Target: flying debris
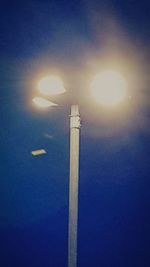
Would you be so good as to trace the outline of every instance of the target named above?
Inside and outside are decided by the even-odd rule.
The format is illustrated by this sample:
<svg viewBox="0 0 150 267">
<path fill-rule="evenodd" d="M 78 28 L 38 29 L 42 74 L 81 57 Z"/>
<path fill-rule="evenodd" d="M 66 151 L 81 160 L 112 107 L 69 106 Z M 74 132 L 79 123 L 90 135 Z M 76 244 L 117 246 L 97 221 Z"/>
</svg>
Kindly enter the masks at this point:
<svg viewBox="0 0 150 267">
<path fill-rule="evenodd" d="M 30 153 L 34 156 L 37 156 L 42 155 L 47 153 L 45 149 L 37 149 L 39 150 L 35 150 Z"/>
<path fill-rule="evenodd" d="M 54 136 L 47 133 L 44 133 L 43 136 L 48 139 L 53 139 L 54 137 Z"/>
</svg>

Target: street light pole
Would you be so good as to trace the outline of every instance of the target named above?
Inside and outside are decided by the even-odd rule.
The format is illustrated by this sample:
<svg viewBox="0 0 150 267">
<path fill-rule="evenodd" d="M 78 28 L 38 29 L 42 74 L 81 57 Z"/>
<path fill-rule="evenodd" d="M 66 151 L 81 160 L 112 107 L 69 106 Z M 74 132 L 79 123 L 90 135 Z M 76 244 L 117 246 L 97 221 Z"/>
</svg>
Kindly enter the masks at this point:
<svg viewBox="0 0 150 267">
<path fill-rule="evenodd" d="M 69 191 L 69 212 L 68 235 L 68 267 L 77 267 L 77 247 L 78 213 L 78 193 L 79 171 L 79 154 L 80 120 L 79 109 L 78 105 L 71 105 L 70 126 L 70 168 Z M 95 76 L 91 84 L 92 93 L 97 102 L 104 106 L 108 106 L 112 107 L 117 104 L 121 103 L 123 99 L 127 96 L 126 92 L 127 86 L 126 82 L 122 76 L 115 71 L 109 70 Z M 55 76 L 48 76 L 40 81 L 39 87 L 40 93 L 51 96 L 60 94 L 66 91 L 61 80 Z M 44 98 L 38 97 L 33 98 L 33 102 L 41 107 L 41 108 L 53 106 L 57 106 L 57 104 L 50 101 Z"/>
<path fill-rule="evenodd" d="M 78 192 L 79 170 L 79 144 L 80 124 L 80 120 L 79 109 L 78 105 L 73 105 L 71 106 L 70 125 L 70 170 L 69 191 L 69 214 L 68 245 L 68 267 L 77 267 L 77 238 L 78 218 Z"/>
</svg>

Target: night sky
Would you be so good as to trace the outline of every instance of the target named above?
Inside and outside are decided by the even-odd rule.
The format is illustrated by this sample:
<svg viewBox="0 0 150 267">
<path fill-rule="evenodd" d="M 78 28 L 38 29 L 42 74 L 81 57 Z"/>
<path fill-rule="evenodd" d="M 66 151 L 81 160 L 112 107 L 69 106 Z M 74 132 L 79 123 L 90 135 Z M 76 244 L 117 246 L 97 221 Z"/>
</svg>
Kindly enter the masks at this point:
<svg viewBox="0 0 150 267">
<path fill-rule="evenodd" d="M 78 267 L 150 267 L 150 262 L 150 125 L 149 121 L 150 113 L 150 87 L 149 71 L 150 49 L 150 2 L 146 0 L 141 1 L 129 0 L 101 0 L 46 0 L 6 1 L 1 0 L 0 5 L 0 120 L 1 124 L 0 139 L 0 267 L 67 267 L 68 188 L 69 182 L 69 124 L 70 104 L 76 102 L 80 104 L 80 110 L 82 121 L 80 149 L 79 215 L 78 242 Z M 102 70 L 111 68 L 121 71 L 125 76 L 128 82 L 128 100 L 122 106 L 107 110 L 91 101 L 89 90 L 89 84 L 93 75 Z M 60 104 L 58 108 L 42 111 L 33 106 L 32 97 L 37 94 L 37 83 L 40 78 L 51 73 L 57 73 L 63 78 L 67 94 L 58 100 Z M 40 148 L 46 149 L 47 154 L 36 157 L 31 156 L 31 151 Z"/>
</svg>

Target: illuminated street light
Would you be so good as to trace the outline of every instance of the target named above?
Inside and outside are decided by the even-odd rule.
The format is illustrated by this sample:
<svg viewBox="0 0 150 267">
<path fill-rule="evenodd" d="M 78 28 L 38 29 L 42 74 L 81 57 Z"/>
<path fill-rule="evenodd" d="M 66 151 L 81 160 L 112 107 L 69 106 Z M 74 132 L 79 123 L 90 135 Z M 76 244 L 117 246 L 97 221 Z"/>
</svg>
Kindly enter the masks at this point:
<svg viewBox="0 0 150 267">
<path fill-rule="evenodd" d="M 80 118 L 79 109 L 78 105 L 71 105 L 70 124 L 70 166 L 69 189 L 69 210 L 68 233 L 68 267 L 77 267 L 77 243 L 78 221 L 78 195 L 79 173 L 79 149 L 80 127 Z M 108 70 L 99 74 L 95 76 L 91 83 L 91 93 L 95 100 L 100 104 L 104 106 L 111 107 L 121 103 L 126 98 L 127 92 L 127 84 L 125 80 L 122 75 L 115 71 Z M 42 94 L 51 96 L 60 94 L 66 91 L 63 85 L 62 80 L 55 76 L 49 76 L 39 81 L 39 90 Z M 48 100 L 38 97 L 33 99 L 34 103 L 43 107 L 56 106 L 58 105 Z"/>
<path fill-rule="evenodd" d="M 125 100 L 127 93 L 127 83 L 124 77 L 118 72 L 110 70 L 108 70 L 96 75 L 91 83 L 91 93 L 97 103 L 101 104 L 103 106 L 109 107 L 113 107 L 119 104 Z"/>
<path fill-rule="evenodd" d="M 66 92 L 66 91 L 63 84 L 62 80 L 58 77 L 56 76 L 51 76 L 53 75 L 49 76 L 48 76 L 40 80 L 39 82 L 38 89 L 39 87 L 39 92 L 43 94 L 44 95 L 51 96 L 61 94 Z"/>
</svg>

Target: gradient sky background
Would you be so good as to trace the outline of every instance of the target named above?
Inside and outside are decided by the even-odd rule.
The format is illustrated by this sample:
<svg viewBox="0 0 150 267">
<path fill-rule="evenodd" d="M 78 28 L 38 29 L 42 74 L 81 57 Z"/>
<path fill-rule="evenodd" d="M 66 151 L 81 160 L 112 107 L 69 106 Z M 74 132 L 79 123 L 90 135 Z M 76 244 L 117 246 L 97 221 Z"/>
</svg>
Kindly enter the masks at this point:
<svg viewBox="0 0 150 267">
<path fill-rule="evenodd" d="M 71 98 L 71 103 L 78 94 L 82 119 L 80 161 L 79 212 L 78 259 L 79 266 L 94 267 L 150 267 L 149 251 L 150 237 L 150 130 L 149 126 L 150 106 L 149 102 L 150 96 L 149 66 L 150 52 L 150 4 L 148 0 L 138 1 L 130 0 L 82 1 L 53 0 L 9 1 L 5 0 L 0 3 L 0 119 L 1 123 L 0 138 L 1 155 L 0 162 L 0 267 L 67 267 L 68 182 L 69 150 L 69 106 L 67 102 L 62 107 L 42 112 L 33 107 L 31 99 L 36 93 L 37 80 L 44 75 L 52 72 L 59 73 L 63 78 Z M 92 102 L 89 96 L 89 82 L 94 73 L 107 68 L 115 68 L 123 73 L 128 81 L 130 99 L 119 109 L 106 111 Z M 47 149 L 47 154 L 39 157 L 32 157 L 31 150 L 40 148 Z"/>
</svg>

